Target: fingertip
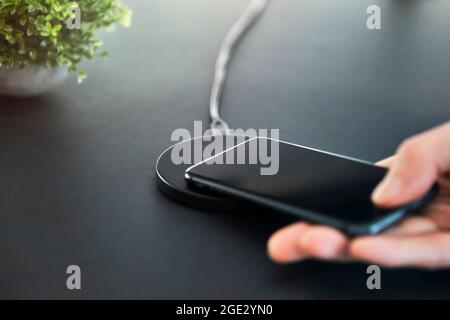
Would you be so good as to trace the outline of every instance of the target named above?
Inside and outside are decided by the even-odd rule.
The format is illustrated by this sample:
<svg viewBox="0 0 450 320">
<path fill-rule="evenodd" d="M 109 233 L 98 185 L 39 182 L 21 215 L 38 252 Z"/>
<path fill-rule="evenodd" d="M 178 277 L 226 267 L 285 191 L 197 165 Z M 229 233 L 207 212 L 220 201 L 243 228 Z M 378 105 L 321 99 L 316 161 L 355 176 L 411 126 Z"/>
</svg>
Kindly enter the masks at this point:
<svg viewBox="0 0 450 320">
<path fill-rule="evenodd" d="M 269 238 L 267 246 L 267 251 L 269 256 L 272 261 L 279 263 L 288 263 L 300 260 L 305 258 L 306 254 L 300 250 L 297 244 L 298 239 L 304 230 L 308 228 L 308 225 L 304 223 L 296 223 L 296 224 L 286 227 L 276 232 Z"/>
<path fill-rule="evenodd" d="M 373 192 L 371 198 L 374 203 L 382 207 L 391 207 L 401 205 L 413 201 L 427 192 L 436 180 L 441 169 L 438 160 L 441 152 L 435 149 L 435 138 L 423 135 L 410 138 L 401 144 L 397 151 L 395 161 L 390 161 L 389 170 L 387 174 Z"/>
<path fill-rule="evenodd" d="M 267 245 L 267 251 L 268 255 L 272 261 L 279 263 L 284 263 L 282 262 L 286 259 L 286 255 L 282 247 L 280 247 L 279 237 L 276 235 L 272 235 L 269 239 Z"/>
<path fill-rule="evenodd" d="M 394 155 L 387 158 L 381 160 L 375 163 L 376 166 L 388 168 L 394 163 L 396 159 L 396 155 Z"/>
<path fill-rule="evenodd" d="M 384 207 L 388 207 L 396 204 L 395 201 L 399 200 L 399 196 L 400 196 L 404 188 L 402 180 L 398 177 L 390 173 L 389 173 L 374 190 L 371 195 L 372 202 L 380 206 Z"/>
<path fill-rule="evenodd" d="M 360 237 L 350 242 L 348 250 L 350 255 L 357 258 L 364 258 L 369 251 L 370 253 L 370 242 L 367 242 L 367 239 L 364 237 Z"/>
</svg>

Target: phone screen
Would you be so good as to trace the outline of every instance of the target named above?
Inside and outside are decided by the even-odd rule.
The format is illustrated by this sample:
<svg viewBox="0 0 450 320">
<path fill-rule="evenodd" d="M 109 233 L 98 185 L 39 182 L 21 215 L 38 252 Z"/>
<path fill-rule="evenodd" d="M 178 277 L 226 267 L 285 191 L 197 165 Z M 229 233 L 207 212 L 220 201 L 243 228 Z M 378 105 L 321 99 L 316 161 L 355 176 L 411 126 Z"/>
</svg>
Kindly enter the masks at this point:
<svg viewBox="0 0 450 320">
<path fill-rule="evenodd" d="M 331 224 L 365 224 L 378 220 L 384 215 L 393 212 L 375 207 L 371 201 L 371 193 L 386 174 L 387 170 L 369 163 L 284 142 L 263 138 L 254 138 L 190 168 L 186 172 L 187 179 L 204 186 L 252 201 L 264 204 L 294 213 L 299 209 L 316 213 L 311 216 L 314 221 L 319 216 L 318 222 L 331 222 Z M 241 158 L 237 157 L 240 149 Z M 255 151 L 258 155 L 255 162 Z"/>
</svg>

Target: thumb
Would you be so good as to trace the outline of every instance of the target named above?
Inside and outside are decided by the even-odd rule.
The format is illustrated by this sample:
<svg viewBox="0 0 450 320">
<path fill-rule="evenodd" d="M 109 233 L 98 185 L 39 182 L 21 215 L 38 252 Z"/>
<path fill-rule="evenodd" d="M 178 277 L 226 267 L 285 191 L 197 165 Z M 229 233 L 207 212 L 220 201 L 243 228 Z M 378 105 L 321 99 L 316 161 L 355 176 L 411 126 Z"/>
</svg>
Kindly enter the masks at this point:
<svg viewBox="0 0 450 320">
<path fill-rule="evenodd" d="M 373 202 L 380 206 L 387 207 L 399 205 L 412 201 L 426 193 L 437 179 L 439 175 L 448 171 L 450 167 L 450 122 L 443 125 L 408 139 L 398 148 L 397 155 L 386 176 L 373 192 L 372 197 Z"/>
</svg>

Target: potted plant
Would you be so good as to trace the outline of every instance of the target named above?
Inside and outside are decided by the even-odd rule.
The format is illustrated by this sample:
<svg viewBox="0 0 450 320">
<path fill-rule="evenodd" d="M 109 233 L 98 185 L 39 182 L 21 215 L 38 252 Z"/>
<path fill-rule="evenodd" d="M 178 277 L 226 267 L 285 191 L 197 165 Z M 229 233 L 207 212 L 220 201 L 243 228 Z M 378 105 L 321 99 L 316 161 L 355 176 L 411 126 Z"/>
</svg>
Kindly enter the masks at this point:
<svg viewBox="0 0 450 320">
<path fill-rule="evenodd" d="M 110 27 L 117 23 L 128 26 L 131 19 L 131 11 L 119 0 L 81 0 L 77 1 L 61 0 L 0 0 L 0 94 L 17 95 L 34 95 L 44 92 L 59 83 L 71 72 L 77 73 L 80 84 L 87 75 L 77 67 L 83 60 L 106 55 L 106 52 L 100 52 L 101 40 L 94 34 L 98 29 Z"/>
</svg>

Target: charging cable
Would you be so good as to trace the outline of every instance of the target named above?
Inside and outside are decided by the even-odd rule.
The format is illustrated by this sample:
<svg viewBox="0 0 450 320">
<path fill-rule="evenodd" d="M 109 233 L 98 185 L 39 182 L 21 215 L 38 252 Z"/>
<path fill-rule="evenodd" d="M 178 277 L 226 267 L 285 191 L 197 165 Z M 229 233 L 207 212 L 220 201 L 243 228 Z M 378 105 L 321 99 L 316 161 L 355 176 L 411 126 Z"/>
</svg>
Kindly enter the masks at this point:
<svg viewBox="0 0 450 320">
<path fill-rule="evenodd" d="M 230 29 L 221 45 L 215 67 L 214 77 L 211 91 L 209 111 L 210 111 L 211 124 L 210 124 L 213 134 L 226 134 L 229 129 L 228 125 L 220 116 L 219 110 L 226 80 L 229 63 L 235 49 L 245 33 L 250 29 L 253 24 L 264 11 L 268 2 L 267 0 L 252 0 L 247 8 Z"/>
</svg>

